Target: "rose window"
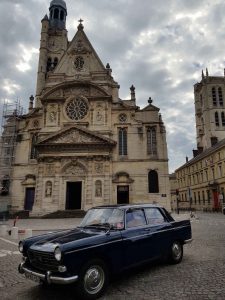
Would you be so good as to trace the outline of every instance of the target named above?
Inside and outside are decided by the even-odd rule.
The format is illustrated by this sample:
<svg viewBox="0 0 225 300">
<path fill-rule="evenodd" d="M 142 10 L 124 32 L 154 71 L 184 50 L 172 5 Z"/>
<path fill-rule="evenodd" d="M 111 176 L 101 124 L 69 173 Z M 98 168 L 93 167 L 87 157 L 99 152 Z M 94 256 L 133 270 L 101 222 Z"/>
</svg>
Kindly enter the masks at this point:
<svg viewBox="0 0 225 300">
<path fill-rule="evenodd" d="M 73 120 L 80 120 L 84 118 L 87 114 L 88 110 L 88 105 L 85 100 L 84 100 L 80 98 L 76 98 L 76 99 L 69 101 L 67 105 L 66 106 L 66 112 L 68 117 Z"/>
</svg>

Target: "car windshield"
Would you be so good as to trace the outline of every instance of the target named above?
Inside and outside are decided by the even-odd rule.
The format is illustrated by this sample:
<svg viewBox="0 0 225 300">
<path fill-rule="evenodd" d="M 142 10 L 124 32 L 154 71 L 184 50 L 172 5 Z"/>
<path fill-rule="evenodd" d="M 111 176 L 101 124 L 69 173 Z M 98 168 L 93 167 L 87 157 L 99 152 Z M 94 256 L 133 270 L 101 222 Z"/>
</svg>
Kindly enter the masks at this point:
<svg viewBox="0 0 225 300">
<path fill-rule="evenodd" d="M 80 225 L 80 227 L 87 227 L 91 226 L 96 227 L 105 227 L 111 229 L 123 229 L 124 227 L 124 214 L 123 210 L 116 208 L 93 208 L 95 209 L 90 209 L 87 213 Z"/>
</svg>

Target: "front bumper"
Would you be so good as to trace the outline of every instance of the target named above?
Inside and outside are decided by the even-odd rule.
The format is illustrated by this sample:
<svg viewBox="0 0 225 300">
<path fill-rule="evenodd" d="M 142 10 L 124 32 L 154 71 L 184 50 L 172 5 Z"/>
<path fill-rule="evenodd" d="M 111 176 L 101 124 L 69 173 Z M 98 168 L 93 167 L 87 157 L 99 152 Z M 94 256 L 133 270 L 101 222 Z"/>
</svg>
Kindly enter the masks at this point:
<svg viewBox="0 0 225 300">
<path fill-rule="evenodd" d="M 70 277 L 65 277 L 55 276 L 49 271 L 45 272 L 47 273 L 42 273 L 37 271 L 31 270 L 29 267 L 25 266 L 24 267 L 25 263 L 23 263 L 23 262 L 19 265 L 18 270 L 20 274 L 24 274 L 26 277 L 31 278 L 31 276 L 35 277 L 40 279 L 40 281 L 46 282 L 49 284 L 60 284 L 64 285 L 73 283 L 77 281 L 78 279 L 78 275 L 77 275 Z"/>
<path fill-rule="evenodd" d="M 186 244 L 191 243 L 193 239 L 192 238 L 190 239 L 184 240 L 184 244 Z"/>
</svg>

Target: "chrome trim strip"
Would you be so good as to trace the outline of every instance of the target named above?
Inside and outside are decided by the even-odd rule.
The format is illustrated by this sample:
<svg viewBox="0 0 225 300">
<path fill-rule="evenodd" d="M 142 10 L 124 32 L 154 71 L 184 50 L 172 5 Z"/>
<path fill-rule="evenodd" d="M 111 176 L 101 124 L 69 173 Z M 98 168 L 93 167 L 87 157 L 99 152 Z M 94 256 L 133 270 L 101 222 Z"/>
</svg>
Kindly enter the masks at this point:
<svg viewBox="0 0 225 300">
<path fill-rule="evenodd" d="M 48 274 L 48 276 L 46 277 L 46 275 L 45 274 L 34 271 L 31 270 L 26 267 L 24 267 L 21 263 L 20 267 L 24 273 L 32 274 L 32 275 L 36 276 L 42 280 L 46 281 L 46 279 L 48 277 L 48 283 L 63 284 L 69 284 L 77 281 L 78 279 L 78 275 L 77 275 L 70 277 L 63 277 L 53 276 L 47 272 Z"/>
<path fill-rule="evenodd" d="M 186 240 L 185 239 L 184 244 L 191 243 L 193 239 L 192 238 L 190 239 Z"/>
<path fill-rule="evenodd" d="M 83 248 L 70 251 L 64 253 L 66 254 L 64 255 L 85 250 L 102 246 L 102 245 L 106 245 L 118 242 L 129 240 L 131 240 L 147 236 L 151 235 L 156 234 L 167 231 L 172 231 L 180 229 L 187 227 L 188 227 L 188 225 L 184 225 L 182 226 L 181 226 L 173 228 L 167 228 L 163 230 L 155 231 L 151 232 L 151 228 L 149 226 L 149 232 L 141 235 L 132 236 L 132 237 L 123 238 L 119 240 L 107 242 L 103 244 L 99 244 L 90 246 Z M 159 225 L 153 225 L 154 227 Z M 145 230 L 146 228 L 146 227 L 142 229 Z"/>
</svg>

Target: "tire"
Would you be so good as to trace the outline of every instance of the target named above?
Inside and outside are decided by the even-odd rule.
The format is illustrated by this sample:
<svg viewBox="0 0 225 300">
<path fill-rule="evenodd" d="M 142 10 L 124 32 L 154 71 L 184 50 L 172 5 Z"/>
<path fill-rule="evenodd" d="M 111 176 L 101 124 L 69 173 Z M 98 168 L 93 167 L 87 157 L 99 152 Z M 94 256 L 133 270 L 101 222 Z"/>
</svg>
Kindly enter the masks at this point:
<svg viewBox="0 0 225 300">
<path fill-rule="evenodd" d="M 169 261 L 172 264 L 177 264 L 181 262 L 183 257 L 183 246 L 179 241 L 175 241 L 175 243 L 174 241 L 170 248 Z"/>
<path fill-rule="evenodd" d="M 100 297 L 104 292 L 108 284 L 108 270 L 105 264 L 102 260 L 97 259 L 89 261 L 87 264 L 86 263 L 83 267 L 80 274 L 78 283 L 77 287 L 77 291 L 81 299 L 96 299 Z"/>
</svg>

